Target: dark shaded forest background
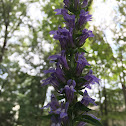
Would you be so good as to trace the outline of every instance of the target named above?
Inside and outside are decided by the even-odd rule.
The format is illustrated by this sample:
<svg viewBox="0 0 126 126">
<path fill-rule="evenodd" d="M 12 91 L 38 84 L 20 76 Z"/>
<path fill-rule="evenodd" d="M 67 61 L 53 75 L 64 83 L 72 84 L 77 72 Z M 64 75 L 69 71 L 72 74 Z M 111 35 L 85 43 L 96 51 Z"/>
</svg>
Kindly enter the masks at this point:
<svg viewBox="0 0 126 126">
<path fill-rule="evenodd" d="M 60 50 L 58 41 L 56 41 L 49 35 L 49 31 L 57 29 L 59 25 L 64 26 L 63 19 L 61 15 L 55 16 L 54 9 L 63 7 L 62 0 L 52 0 L 48 1 L 32 0 L 22 1 L 24 0 L 0 0 L 0 126 L 50 126 L 50 119 L 45 119 L 41 116 L 48 113 L 48 109 L 43 111 L 41 109 L 45 103 L 46 104 L 49 99 L 50 92 L 49 87 L 41 87 L 41 81 L 49 75 L 45 76 L 42 71 L 49 68 L 52 64 L 47 60 L 48 56 L 59 52 Z M 111 26 L 106 26 L 104 23 L 99 26 L 93 26 L 93 32 L 95 37 L 87 41 L 86 45 L 84 47 L 89 53 L 86 54 L 86 58 L 92 65 L 93 70 L 95 75 L 102 80 L 100 85 L 93 87 L 94 91 L 90 92 L 91 96 L 96 99 L 97 107 L 90 106 L 101 120 L 104 126 L 126 126 L 126 16 L 126 0 L 117 0 L 117 6 L 113 10 L 116 14 L 113 20 L 114 29 L 110 28 L 110 30 L 113 34 L 112 40 L 114 46 L 111 46 L 107 38 L 105 31 L 106 28 Z M 33 19 L 29 12 L 32 5 L 36 5 L 41 11 L 41 15 L 44 14 L 43 18 Z M 89 0 L 89 3 L 86 9 L 92 13 L 93 11 L 93 0 Z M 86 27 L 90 27 L 90 24 L 86 24 Z M 38 13 L 36 11 L 34 14 Z M 100 26 L 104 26 L 103 28 Z"/>
</svg>

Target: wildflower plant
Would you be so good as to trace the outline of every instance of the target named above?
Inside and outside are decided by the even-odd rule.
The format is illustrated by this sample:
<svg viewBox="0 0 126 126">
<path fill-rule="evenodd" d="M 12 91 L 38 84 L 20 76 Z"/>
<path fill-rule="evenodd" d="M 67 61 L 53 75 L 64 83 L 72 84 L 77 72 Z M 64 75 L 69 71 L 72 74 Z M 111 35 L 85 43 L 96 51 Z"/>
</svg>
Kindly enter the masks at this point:
<svg viewBox="0 0 126 126">
<path fill-rule="evenodd" d="M 44 80 L 42 86 L 50 84 L 53 86 L 56 91 L 58 95 L 56 97 L 53 93 L 51 96 L 51 102 L 49 103 L 45 106 L 42 108 L 49 107 L 50 111 L 48 116 L 45 117 L 51 117 L 51 126 L 83 126 L 87 124 L 88 123 L 92 124 L 96 126 L 101 126 L 102 124 L 100 123 L 98 118 L 88 112 L 92 110 L 87 107 L 90 104 L 96 105 L 95 100 L 89 96 L 89 95 L 86 89 L 91 89 L 91 85 L 97 83 L 99 83 L 99 79 L 93 75 L 93 71 L 90 69 L 90 65 L 87 61 L 84 55 L 86 52 L 82 47 L 85 43 L 87 38 L 95 36 L 91 33 L 93 32 L 87 29 L 84 29 L 85 24 L 89 21 L 91 21 L 91 15 L 87 12 L 85 10 L 86 5 L 87 7 L 88 1 L 89 0 L 64 0 L 64 8 L 62 9 L 55 9 L 56 15 L 63 15 L 65 21 L 66 27 L 63 27 L 59 26 L 57 31 L 51 31 L 50 34 L 54 34 L 53 38 L 60 41 L 61 51 L 59 54 L 53 55 L 48 58 L 49 59 L 51 63 L 55 63 L 55 68 L 51 68 L 47 70 L 44 71 L 45 74 L 50 73 L 50 77 Z M 77 100 L 81 95 L 82 97 L 81 101 Z"/>
</svg>

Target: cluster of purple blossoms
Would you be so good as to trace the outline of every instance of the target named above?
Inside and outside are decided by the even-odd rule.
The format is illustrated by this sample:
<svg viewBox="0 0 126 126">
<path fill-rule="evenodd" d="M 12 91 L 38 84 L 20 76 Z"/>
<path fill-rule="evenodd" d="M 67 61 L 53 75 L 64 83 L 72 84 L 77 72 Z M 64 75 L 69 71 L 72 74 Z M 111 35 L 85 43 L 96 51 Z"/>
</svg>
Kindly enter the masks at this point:
<svg viewBox="0 0 126 126">
<path fill-rule="evenodd" d="M 50 68 L 49 70 L 45 70 L 44 73 L 46 74 L 50 73 L 50 77 L 44 80 L 42 86 L 50 84 L 54 87 L 57 92 L 57 98 L 53 93 L 51 97 L 51 102 L 47 104 L 48 105 L 42 108 L 48 107 L 50 108 L 50 112 L 48 113 L 52 115 L 51 122 L 52 120 L 52 125 L 50 126 L 72 126 L 76 124 L 78 126 L 82 126 L 86 125 L 86 123 L 92 122 L 92 124 L 99 125 L 101 124 L 97 122 L 98 120 L 94 115 L 88 114 L 89 109 L 90 110 L 87 106 L 91 103 L 91 104 L 96 105 L 95 100 L 90 97 L 87 92 L 86 88 L 92 89 L 91 88 L 91 84 L 99 83 L 99 79 L 93 75 L 93 71 L 90 69 L 88 69 L 90 65 L 84 56 L 85 52 L 85 50 L 81 48 L 84 44 L 85 43 L 87 38 L 95 36 L 91 33 L 93 32 L 87 29 L 82 29 L 85 24 L 87 21 L 91 21 L 91 14 L 90 16 L 88 12 L 85 12 L 84 7 L 88 6 L 88 0 L 80 1 L 82 0 L 64 0 L 64 8 L 62 9 L 55 9 L 56 15 L 63 15 L 65 21 L 66 27 L 63 27 L 59 26 L 58 30 L 54 31 L 51 31 L 50 34 L 53 34 L 54 39 L 59 40 L 61 47 L 61 53 L 54 55 L 50 56 L 49 58 L 51 63 L 55 63 L 56 67 L 54 68 Z M 79 96 L 81 95 L 83 96 L 81 101 L 78 101 L 78 96 Z M 60 97 L 61 98 L 63 102 L 59 103 L 60 102 L 56 99 Z M 96 120 L 93 122 L 91 121 Z M 83 92 L 84 89 L 84 94 Z"/>
</svg>

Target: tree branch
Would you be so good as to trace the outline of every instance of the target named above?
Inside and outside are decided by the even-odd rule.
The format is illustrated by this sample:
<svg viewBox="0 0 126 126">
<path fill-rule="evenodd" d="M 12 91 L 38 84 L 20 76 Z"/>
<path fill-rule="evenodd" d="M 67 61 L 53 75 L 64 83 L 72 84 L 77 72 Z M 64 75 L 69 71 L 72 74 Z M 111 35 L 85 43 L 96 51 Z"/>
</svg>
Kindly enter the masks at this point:
<svg viewBox="0 0 126 126">
<path fill-rule="evenodd" d="M 6 15 L 5 11 L 6 11 L 5 5 L 3 1 L 4 0 L 1 0 L 3 9 L 3 13 L 4 23 L 6 28 L 5 29 L 4 41 L 3 46 L 1 49 L 0 58 L 0 64 L 2 62 L 4 53 L 5 52 L 5 48 L 7 44 L 8 33 L 9 19 L 9 14 L 11 7 L 10 9 L 10 5 L 8 6 L 7 17 L 6 17 L 5 13 Z"/>
</svg>

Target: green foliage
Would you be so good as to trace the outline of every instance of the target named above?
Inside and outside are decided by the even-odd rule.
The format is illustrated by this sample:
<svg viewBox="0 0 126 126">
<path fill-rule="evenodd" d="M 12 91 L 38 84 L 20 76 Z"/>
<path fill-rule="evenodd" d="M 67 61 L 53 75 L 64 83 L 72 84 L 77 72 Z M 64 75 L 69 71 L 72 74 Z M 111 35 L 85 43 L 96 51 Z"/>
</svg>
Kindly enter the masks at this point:
<svg viewBox="0 0 126 126">
<path fill-rule="evenodd" d="M 87 112 L 92 110 L 88 108 L 80 102 L 77 102 L 74 107 L 74 111 L 76 112 L 80 112 L 78 111 L 83 112 Z"/>
<path fill-rule="evenodd" d="M 38 68 L 41 72 L 44 68 L 44 67 L 48 68 L 48 64 L 42 66 L 44 60 L 44 57 L 48 57 L 49 56 L 45 54 L 43 58 L 44 51 L 40 45 L 37 38 L 39 38 L 38 31 L 34 27 L 29 25 L 29 23 L 30 22 L 32 25 L 32 21 L 30 18 L 27 14 L 28 5 L 34 2 L 32 1 L 28 1 L 24 3 L 19 1 L 20 0 L 1 0 L 0 3 L 0 31 L 1 29 L 0 38 L 1 43 L 0 48 L 0 102 L 0 107 L 1 111 L 0 116 L 0 125 L 3 126 L 16 126 L 18 125 L 25 126 L 29 125 L 34 126 L 40 126 L 44 121 L 41 117 L 43 113 L 44 112 L 40 109 L 43 105 L 45 101 L 46 97 L 46 95 L 47 87 L 42 88 L 41 85 L 41 81 L 44 77 L 38 72 Z M 25 26 L 30 33 L 31 34 L 27 36 L 25 35 L 19 35 L 18 37 L 17 33 L 20 33 L 20 28 Z M 33 61 L 33 56 L 30 55 L 32 50 L 32 53 L 38 55 L 39 59 L 43 59 L 39 64 L 35 64 Z M 31 69 L 35 69 L 38 73 L 35 75 L 31 75 L 28 69 L 19 62 L 24 61 L 24 65 L 31 67 Z M 12 53 L 15 57 L 11 59 Z M 42 40 L 41 37 L 39 41 Z M 30 21 L 28 22 L 27 22 L 28 19 Z M 35 2 L 39 0 L 34 1 Z M 27 39 L 28 41 L 25 40 Z"/>
<path fill-rule="evenodd" d="M 74 120 L 81 121 L 83 121 L 87 123 L 92 124 L 94 126 L 103 126 L 98 120 L 88 115 L 82 115 L 81 119 L 80 117 L 79 117 Z"/>
</svg>

